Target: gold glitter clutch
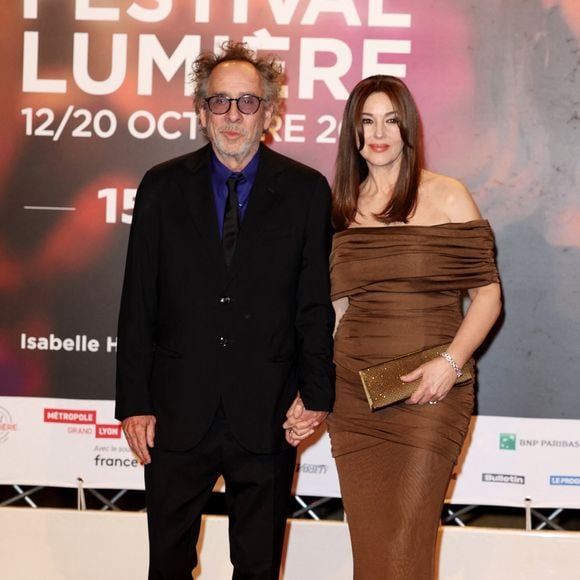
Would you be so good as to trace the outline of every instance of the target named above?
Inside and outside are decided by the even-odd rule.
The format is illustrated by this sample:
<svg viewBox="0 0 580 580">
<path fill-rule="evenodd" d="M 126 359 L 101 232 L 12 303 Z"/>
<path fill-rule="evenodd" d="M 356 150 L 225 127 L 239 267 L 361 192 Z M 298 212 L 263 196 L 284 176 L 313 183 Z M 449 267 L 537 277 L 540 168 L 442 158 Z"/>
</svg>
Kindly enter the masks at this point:
<svg viewBox="0 0 580 580">
<path fill-rule="evenodd" d="M 448 349 L 449 343 L 439 346 L 411 353 L 359 371 L 365 393 L 370 407 L 373 411 L 408 398 L 419 386 L 421 379 L 406 383 L 402 381 L 400 377 L 414 370 L 421 365 L 439 356 Z M 462 368 L 462 376 L 457 378 L 456 385 L 470 380 L 473 376 L 474 369 L 472 359 Z"/>
</svg>

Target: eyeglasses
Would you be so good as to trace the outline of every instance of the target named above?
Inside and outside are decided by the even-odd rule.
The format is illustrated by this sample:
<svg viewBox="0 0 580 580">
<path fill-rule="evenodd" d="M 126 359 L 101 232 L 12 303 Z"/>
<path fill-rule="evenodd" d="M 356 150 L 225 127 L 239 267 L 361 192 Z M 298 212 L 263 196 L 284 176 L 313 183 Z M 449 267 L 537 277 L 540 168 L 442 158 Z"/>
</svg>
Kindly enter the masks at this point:
<svg viewBox="0 0 580 580">
<path fill-rule="evenodd" d="M 216 95 L 206 98 L 205 99 L 210 112 L 217 115 L 221 115 L 225 114 L 230 110 L 232 102 L 235 102 L 240 113 L 247 115 L 252 115 L 257 112 L 264 98 L 250 94 L 246 94 L 236 98 L 230 98 L 223 95 Z"/>
</svg>

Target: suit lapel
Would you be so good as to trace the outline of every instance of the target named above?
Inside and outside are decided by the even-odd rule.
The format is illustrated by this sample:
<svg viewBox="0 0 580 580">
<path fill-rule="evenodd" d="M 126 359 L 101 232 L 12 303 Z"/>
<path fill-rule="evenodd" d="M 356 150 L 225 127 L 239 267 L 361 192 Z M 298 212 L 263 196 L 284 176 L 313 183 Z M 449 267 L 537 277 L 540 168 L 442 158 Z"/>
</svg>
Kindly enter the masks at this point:
<svg viewBox="0 0 580 580">
<path fill-rule="evenodd" d="M 180 187 L 194 225 L 205 247 L 209 261 L 222 270 L 224 274 L 226 269 L 217 221 L 211 179 L 210 156 L 210 145 L 206 146 L 185 158 L 186 171 L 184 172 Z"/>
<path fill-rule="evenodd" d="M 279 201 L 280 193 L 277 186 L 277 177 L 284 165 L 280 163 L 280 157 L 265 146 L 261 145 L 259 166 L 255 181 L 251 192 L 246 213 L 244 217 L 235 253 L 228 274 L 228 280 L 232 278 L 246 261 L 252 258 L 252 240 L 257 232 L 269 223 L 268 218 L 270 211 Z"/>
</svg>

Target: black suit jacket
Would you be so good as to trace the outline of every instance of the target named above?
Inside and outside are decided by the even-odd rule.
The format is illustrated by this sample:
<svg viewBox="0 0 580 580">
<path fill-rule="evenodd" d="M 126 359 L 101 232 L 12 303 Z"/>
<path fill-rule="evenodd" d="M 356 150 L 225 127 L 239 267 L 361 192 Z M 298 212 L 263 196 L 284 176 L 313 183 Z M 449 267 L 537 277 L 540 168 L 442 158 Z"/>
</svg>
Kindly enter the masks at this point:
<svg viewBox="0 0 580 580">
<path fill-rule="evenodd" d="M 282 426 L 286 412 L 299 390 L 307 409 L 330 411 L 333 400 L 332 330 L 334 317 L 330 301 L 328 263 L 331 234 L 329 219 L 330 192 L 327 181 L 319 172 L 261 146 L 259 166 L 230 270 L 226 268 L 218 228 L 210 175 L 210 145 L 192 153 L 169 161 L 148 171 L 139 185 L 131 228 L 118 326 L 116 417 L 121 420 L 131 415 L 156 415 L 156 447 L 179 450 L 193 447 L 207 431 L 221 401 L 233 433 L 241 444 L 253 452 L 267 453 L 283 449 L 285 444 Z"/>
</svg>

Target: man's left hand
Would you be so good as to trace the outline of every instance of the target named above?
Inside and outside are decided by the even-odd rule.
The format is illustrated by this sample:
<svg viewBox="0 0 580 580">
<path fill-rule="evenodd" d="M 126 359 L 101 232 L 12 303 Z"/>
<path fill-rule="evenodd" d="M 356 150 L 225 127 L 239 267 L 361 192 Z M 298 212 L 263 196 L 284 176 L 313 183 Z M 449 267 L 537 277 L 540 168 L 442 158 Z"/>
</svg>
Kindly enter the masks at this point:
<svg viewBox="0 0 580 580">
<path fill-rule="evenodd" d="M 287 419 L 282 426 L 285 430 L 285 436 L 288 443 L 294 447 L 298 446 L 300 442 L 306 439 L 315 432 L 316 428 L 326 419 L 328 413 L 324 411 L 312 411 L 305 408 L 304 404 L 298 395 L 290 407 L 286 415 Z"/>
</svg>

